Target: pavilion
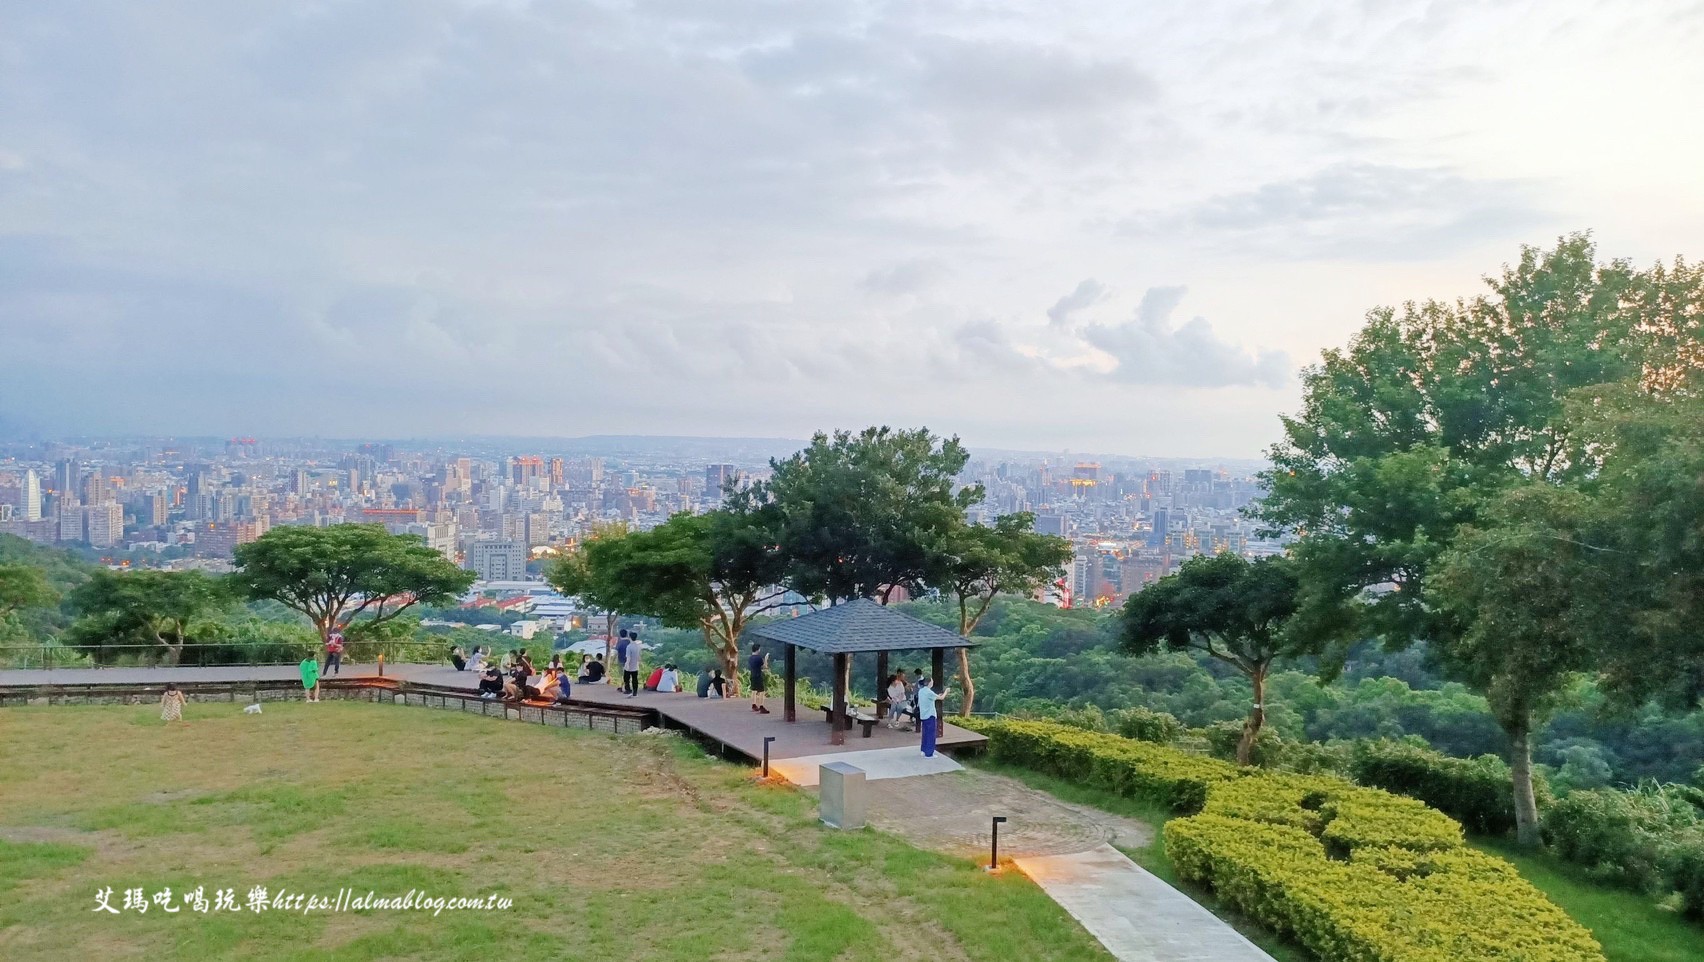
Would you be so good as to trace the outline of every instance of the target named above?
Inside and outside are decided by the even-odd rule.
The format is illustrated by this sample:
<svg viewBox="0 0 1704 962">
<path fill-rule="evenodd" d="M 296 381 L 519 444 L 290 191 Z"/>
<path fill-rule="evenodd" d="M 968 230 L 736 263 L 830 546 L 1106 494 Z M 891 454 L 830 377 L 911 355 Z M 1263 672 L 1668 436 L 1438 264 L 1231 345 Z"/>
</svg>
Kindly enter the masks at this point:
<svg viewBox="0 0 1704 962">
<path fill-rule="evenodd" d="M 889 652 L 929 650 L 931 657 L 931 674 L 936 692 L 944 691 L 945 651 L 973 647 L 975 643 L 955 633 L 867 599 L 858 599 L 793 618 L 778 620 L 747 629 L 745 636 L 784 645 L 784 721 L 795 722 L 796 650 L 800 648 L 833 656 L 833 684 L 831 744 L 844 744 L 847 725 L 838 722 L 847 717 L 848 685 L 852 656 L 861 653 L 874 653 L 878 719 L 887 711 L 881 695 L 887 685 Z"/>
</svg>

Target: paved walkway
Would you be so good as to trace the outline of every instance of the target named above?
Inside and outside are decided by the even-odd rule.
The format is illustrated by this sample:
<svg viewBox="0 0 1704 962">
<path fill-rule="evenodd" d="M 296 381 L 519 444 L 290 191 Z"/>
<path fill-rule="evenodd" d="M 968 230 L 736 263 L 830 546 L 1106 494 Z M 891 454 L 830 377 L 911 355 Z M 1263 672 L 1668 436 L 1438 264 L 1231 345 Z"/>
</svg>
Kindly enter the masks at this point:
<svg viewBox="0 0 1704 962">
<path fill-rule="evenodd" d="M 820 765 L 831 762 L 844 762 L 855 766 L 864 771 L 867 782 L 962 771 L 962 766 L 944 754 L 938 752 L 932 757 L 924 757 L 918 747 L 902 747 L 796 757 L 771 760 L 771 772 L 800 787 L 817 787 Z"/>
<path fill-rule="evenodd" d="M 1084 852 L 1015 858 L 1013 863 L 1061 905 L 1122 962 L 1273 962 L 1273 958 L 1191 899 L 1164 883 L 1109 845 L 1103 844 Z"/>
</svg>

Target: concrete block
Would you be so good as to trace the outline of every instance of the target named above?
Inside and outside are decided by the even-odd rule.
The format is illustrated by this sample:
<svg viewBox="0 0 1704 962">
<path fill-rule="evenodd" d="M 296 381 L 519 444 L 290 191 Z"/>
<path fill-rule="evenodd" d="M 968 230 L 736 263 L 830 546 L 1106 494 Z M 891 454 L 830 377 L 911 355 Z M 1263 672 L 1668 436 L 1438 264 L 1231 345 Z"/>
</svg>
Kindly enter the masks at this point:
<svg viewBox="0 0 1704 962">
<path fill-rule="evenodd" d="M 820 815 L 822 821 L 829 826 L 845 830 L 863 828 L 866 822 L 868 799 L 865 771 L 844 761 L 821 764 L 819 771 Z"/>
</svg>

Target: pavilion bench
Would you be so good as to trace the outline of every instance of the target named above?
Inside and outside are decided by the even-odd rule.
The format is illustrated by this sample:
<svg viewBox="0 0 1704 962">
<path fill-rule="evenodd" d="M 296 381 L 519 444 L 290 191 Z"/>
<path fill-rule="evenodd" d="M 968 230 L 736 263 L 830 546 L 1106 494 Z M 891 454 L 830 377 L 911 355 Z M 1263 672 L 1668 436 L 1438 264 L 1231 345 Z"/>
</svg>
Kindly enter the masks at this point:
<svg viewBox="0 0 1704 962">
<path fill-rule="evenodd" d="M 845 729 L 850 730 L 855 722 L 862 727 L 862 737 L 869 738 L 873 736 L 873 729 L 879 720 L 875 717 L 864 713 L 856 708 L 851 708 L 845 717 Z M 831 724 L 834 723 L 833 707 L 825 704 L 822 708 L 825 714 L 825 720 Z"/>
</svg>

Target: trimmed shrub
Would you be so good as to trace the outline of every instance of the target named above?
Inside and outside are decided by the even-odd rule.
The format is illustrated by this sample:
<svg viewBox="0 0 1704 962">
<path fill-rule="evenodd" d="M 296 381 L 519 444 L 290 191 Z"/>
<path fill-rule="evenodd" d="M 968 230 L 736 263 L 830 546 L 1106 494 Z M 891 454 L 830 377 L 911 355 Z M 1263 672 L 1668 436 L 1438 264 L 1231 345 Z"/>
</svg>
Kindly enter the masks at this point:
<svg viewBox="0 0 1704 962">
<path fill-rule="evenodd" d="M 1208 785 L 1236 776 L 1236 766 L 1174 749 L 1113 735 L 1084 731 L 1056 723 L 1031 721 L 979 722 L 971 727 L 989 736 L 991 757 L 1081 782 L 1124 796 L 1143 798 L 1183 814 L 1199 811 L 1206 800 Z"/>
<path fill-rule="evenodd" d="M 1208 886 L 1243 913 L 1306 947 L 1322 962 L 1604 962 L 1594 938 L 1502 860 L 1464 848 L 1461 825 L 1423 803 L 1328 776 L 1263 772 L 1117 736 L 1087 732 L 1049 722 L 977 720 L 969 726 L 988 735 L 993 756 L 1127 795 L 1145 797 L 1192 815 L 1167 822 L 1164 832 L 1167 853 L 1181 878 Z M 1701 850 L 1697 868 L 1704 903 L 1704 854 Z"/>
<path fill-rule="evenodd" d="M 1515 822 L 1511 775 L 1508 765 L 1496 756 L 1484 755 L 1471 759 L 1455 758 L 1410 742 L 1386 740 L 1368 740 L 1355 743 L 1349 773 L 1357 782 L 1421 800 L 1462 822 L 1472 833 L 1501 836 L 1513 830 Z M 1541 808 L 1549 803 L 1549 791 L 1537 775 L 1534 786 Z"/>
</svg>

